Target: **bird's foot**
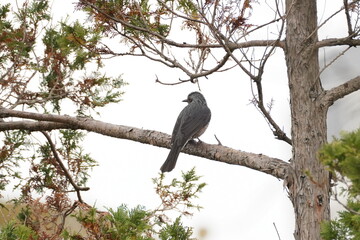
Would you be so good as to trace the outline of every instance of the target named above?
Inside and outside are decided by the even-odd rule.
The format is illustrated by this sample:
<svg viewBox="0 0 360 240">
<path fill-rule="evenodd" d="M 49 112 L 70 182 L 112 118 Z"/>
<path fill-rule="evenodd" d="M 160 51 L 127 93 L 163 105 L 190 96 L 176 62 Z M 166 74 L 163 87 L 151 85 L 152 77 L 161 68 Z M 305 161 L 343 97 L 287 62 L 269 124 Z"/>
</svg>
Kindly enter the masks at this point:
<svg viewBox="0 0 360 240">
<path fill-rule="evenodd" d="M 187 142 L 190 144 L 198 144 L 196 143 L 198 142 L 193 139 L 192 139 Z"/>
<path fill-rule="evenodd" d="M 203 143 L 204 142 L 199 139 L 199 138 L 195 138 L 198 140 L 192 139 L 188 141 L 189 144 L 198 145 Z"/>
</svg>

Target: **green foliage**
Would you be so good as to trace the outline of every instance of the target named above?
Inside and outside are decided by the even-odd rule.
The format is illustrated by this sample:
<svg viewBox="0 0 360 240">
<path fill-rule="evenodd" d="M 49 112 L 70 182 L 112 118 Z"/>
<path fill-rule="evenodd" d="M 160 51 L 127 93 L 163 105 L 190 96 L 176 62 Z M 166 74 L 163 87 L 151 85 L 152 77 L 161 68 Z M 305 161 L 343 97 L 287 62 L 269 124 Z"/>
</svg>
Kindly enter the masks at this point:
<svg viewBox="0 0 360 240">
<path fill-rule="evenodd" d="M 100 38 L 99 32 L 92 29 L 88 28 L 76 21 L 75 23 L 69 24 L 62 22 L 59 30 L 55 29 L 48 29 L 44 35 L 43 42 L 46 48 L 43 69 L 44 78 L 41 84 L 44 97 L 52 97 L 53 103 L 56 111 L 61 111 L 60 100 L 67 99 L 71 99 L 78 107 L 78 114 L 83 115 L 86 110 L 105 106 L 110 103 L 120 102 L 123 92 L 118 90 L 126 83 L 119 77 L 111 78 L 98 72 L 94 72 L 91 76 L 84 75 L 82 79 L 77 80 L 68 76 L 77 70 L 84 70 L 88 63 L 95 62 L 98 68 L 102 67 L 101 57 L 98 52 L 97 45 Z"/>
<path fill-rule="evenodd" d="M 352 210 L 357 211 L 357 215 L 355 212 L 343 211 L 339 212 L 339 217 L 335 220 L 328 221 L 322 224 L 322 228 L 321 237 L 325 240 L 360 240 L 360 218 L 359 211 L 360 213 L 359 203 L 357 203 L 358 207 Z M 352 204 L 347 204 L 350 205 Z"/>
<path fill-rule="evenodd" d="M 157 239 L 168 240 L 191 240 L 193 231 L 192 228 L 184 226 L 181 221 L 181 216 L 190 214 L 195 205 L 190 203 L 191 198 L 193 200 L 205 185 L 204 183 L 199 183 L 200 176 L 196 176 L 194 169 L 182 174 L 182 180 L 172 179 L 170 186 L 162 183 L 166 180 L 163 173 L 159 177 L 154 179 L 155 189 L 161 200 L 160 206 L 156 209 L 150 211 L 141 206 L 130 209 L 124 204 L 120 206 L 115 210 L 110 208 L 107 212 L 99 212 L 96 208 L 83 206 L 80 211 L 74 215 L 77 220 L 86 230 L 88 238 L 81 239 L 93 239 L 95 236 L 101 239 L 126 239 L 149 240 Z M 69 231 L 65 230 L 62 235 L 66 240 L 77 239 L 82 236 L 77 233 L 73 234 Z M 166 214 L 173 210 L 180 211 L 180 215 L 173 222 Z M 166 192 L 166 203 L 163 194 Z M 197 210 L 201 207 L 196 206 Z"/>
<path fill-rule="evenodd" d="M 102 37 L 116 36 L 121 32 L 126 39 L 135 38 L 141 41 L 152 39 L 163 39 L 169 34 L 171 21 L 169 8 L 171 1 L 166 1 L 169 6 L 151 3 L 147 0 L 128 0 L 92 1 L 94 6 L 103 9 L 105 13 L 117 19 L 109 21 L 103 14 L 95 13 L 93 7 L 78 5 L 90 13 L 95 21 L 84 23 L 80 21 L 54 23 L 49 12 L 49 0 L 26 0 L 16 6 L 9 4 L 0 6 L 0 107 L 18 110 L 58 114 L 74 114 L 90 117 L 100 107 L 119 102 L 123 94 L 122 87 L 126 84 L 121 77 L 110 77 L 103 72 L 103 56 L 111 56 L 115 54 L 107 45 L 101 42 Z M 12 130 L 0 132 L 2 143 L 0 155 L 0 191 L 4 191 L 10 182 L 21 192 L 21 196 L 13 201 L 22 207 L 17 218 L 0 226 L 0 239 L 57 239 L 61 235 L 65 239 L 190 239 L 193 230 L 182 225 L 180 216 L 174 221 L 165 215 L 169 211 L 174 211 L 182 215 L 192 215 L 191 211 L 200 207 L 193 202 L 205 185 L 195 173 L 194 169 L 182 175 L 182 180 L 174 179 L 167 184 L 163 174 L 153 180 L 162 203 L 156 209 L 150 210 L 140 207 L 129 209 L 125 204 L 114 210 L 110 209 L 104 213 L 88 206 L 81 198 L 80 191 L 85 191 L 90 169 L 97 163 L 82 147 L 82 142 L 85 136 L 84 132 L 72 130 L 54 130 L 50 133 L 42 133 Z M 82 226 L 86 234 L 66 229 L 64 223 L 72 212 Z M 21 176 L 19 170 L 25 160 L 29 170 L 27 176 Z M 79 201 L 71 200 L 70 195 L 75 192 Z M 184 1 L 182 8 L 191 9 L 191 5 Z M 120 29 L 115 25 L 120 22 L 124 24 Z M 131 39 L 131 44 L 138 44 Z M 90 67 L 97 69 L 89 71 Z M 14 179 L 18 180 L 15 185 Z"/>
<path fill-rule="evenodd" d="M 324 146 L 319 153 L 320 161 L 332 172 L 335 181 L 342 183 L 342 195 L 347 198 L 347 202 L 345 206 L 345 211 L 340 211 L 338 219 L 323 223 L 322 228 L 322 238 L 326 240 L 338 240 L 353 239 L 360 240 L 360 128 L 359 130 L 349 133 L 342 133 L 339 139 L 335 138 L 334 141 Z"/>
<path fill-rule="evenodd" d="M 31 196 L 32 191 L 34 190 L 38 193 L 43 193 L 48 189 L 62 192 L 70 191 L 72 187 L 63 171 L 56 160 L 50 146 L 50 143 L 46 142 L 47 143 L 33 145 L 37 148 L 37 152 L 29 160 L 31 163 L 31 175 L 27 180 L 22 192 L 25 196 Z M 56 149 L 60 160 L 64 162 L 67 167 L 67 171 L 73 176 L 73 180 L 77 183 L 78 186 L 85 186 L 89 177 L 88 173 L 93 167 L 97 165 L 96 161 L 87 153 L 85 153 L 81 145 L 81 143 L 85 136 L 84 132 L 72 130 L 60 130 L 58 135 L 61 146 Z"/>
<path fill-rule="evenodd" d="M 22 224 L 20 224 L 14 221 L 9 221 L 5 226 L 1 227 L 0 228 L 0 239 L 5 240 L 34 240 L 38 239 L 38 237 L 36 233 L 30 228 Z"/>
<path fill-rule="evenodd" d="M 164 6 L 160 5 L 150 4 L 148 0 L 116 0 L 108 1 L 98 0 L 91 3 L 95 6 L 100 9 L 109 16 L 113 16 L 116 22 L 121 23 L 125 34 L 140 40 L 151 39 L 155 36 L 158 37 L 165 37 L 169 34 L 170 26 L 166 20 L 162 17 L 168 17 L 169 13 Z M 80 2 L 78 6 L 88 13 L 90 15 L 94 15 L 97 22 L 96 29 L 107 35 L 110 34 L 119 34 L 118 30 L 113 30 L 117 28 L 107 21 L 102 14 L 100 14 L 83 2 Z"/>
<path fill-rule="evenodd" d="M 152 231 L 152 227 L 150 224 L 150 213 L 140 206 L 130 209 L 124 204 L 114 210 L 110 208 L 108 213 L 102 214 L 95 208 L 87 208 L 80 211 L 73 216 L 86 228 L 89 235 L 92 236 L 102 236 L 106 239 L 138 239 L 140 240 L 153 239 L 146 237 Z M 67 239 L 71 239 L 76 236 L 64 230 L 63 236 Z"/>
<path fill-rule="evenodd" d="M 351 183 L 350 187 L 348 189 L 349 193 L 353 196 L 360 196 L 360 129 L 356 131 L 349 133 L 342 133 L 340 139 L 336 139 L 331 143 L 324 146 L 320 153 L 320 158 L 324 165 L 328 167 L 330 171 L 334 173 L 347 178 Z"/>
<path fill-rule="evenodd" d="M 0 49 L 2 49 L 0 57 L 2 63 L 6 63 L 7 59 L 13 62 L 17 62 L 29 58 L 30 52 L 34 49 L 36 38 L 36 31 L 40 23 L 45 20 L 49 20 L 48 9 L 48 1 L 44 0 L 39 1 L 33 1 L 29 4 L 19 9 L 19 11 L 12 16 L 17 24 L 12 23 L 9 19 L 10 8 L 10 4 L 0 6 Z"/>
<path fill-rule="evenodd" d="M 189 0 L 178 0 L 178 9 L 184 11 L 187 15 L 192 16 L 198 15 L 197 14 L 198 11 L 196 5 L 193 1 Z"/>
<path fill-rule="evenodd" d="M 166 225 L 160 232 L 159 236 L 161 240 L 184 240 L 191 239 L 192 233 L 192 229 L 187 227 L 184 227 L 181 222 L 181 217 L 179 217 L 171 224 L 166 224 Z"/>
<path fill-rule="evenodd" d="M 19 170 L 20 163 L 25 160 L 24 153 L 30 145 L 27 132 L 19 130 L 17 131 L 7 131 L 3 132 L 3 145 L 0 149 L 0 191 L 5 190 L 6 185 L 12 180 L 14 184 L 14 179 L 20 180 L 22 179 Z"/>
<path fill-rule="evenodd" d="M 49 113 L 66 113 L 71 114 L 68 109 L 72 109 L 76 115 L 91 117 L 97 108 L 106 106 L 111 103 L 116 103 L 120 101 L 123 94 L 121 88 L 126 84 L 121 77 L 110 77 L 102 72 L 103 63 L 101 55 L 100 32 L 91 27 L 78 21 L 71 23 L 65 21 L 53 24 L 49 10 L 49 0 L 27 0 L 15 6 L 10 4 L 0 5 L 0 106 L 5 108 L 18 109 L 24 109 Z M 4 190 L 11 180 L 16 188 L 20 189 L 23 196 L 31 197 L 31 192 L 45 193 L 48 189 L 67 192 L 72 190 L 68 180 L 55 160 L 54 155 L 48 143 L 43 143 L 43 138 L 38 139 L 37 134 L 23 131 L 2 131 L 0 135 L 3 144 L 0 148 L 0 191 Z M 97 163 L 81 148 L 81 143 L 84 137 L 84 133 L 73 131 L 54 131 L 52 137 L 63 146 L 57 148 L 60 157 L 66 164 L 75 182 L 80 186 L 84 186 L 88 179 L 88 171 Z M 20 163 L 25 160 L 30 163 L 29 176 L 25 179 L 21 178 L 19 171 Z M 89 74 L 88 67 L 96 67 L 94 73 Z M 20 180 L 15 183 L 13 179 Z"/>
<path fill-rule="evenodd" d="M 52 67 L 56 67 L 56 64 L 63 65 L 70 70 L 80 70 L 85 68 L 85 64 L 93 60 L 93 59 L 98 60 L 98 65 L 101 62 L 98 54 L 94 51 L 92 51 L 100 39 L 98 32 L 91 31 L 91 30 L 85 27 L 77 21 L 71 24 L 67 24 L 66 22 L 60 22 L 60 28 L 58 29 L 51 28 L 47 30 L 43 38 L 43 42 L 46 48 L 45 52 L 50 59 L 54 54 L 57 57 L 51 62 L 45 62 L 52 65 Z"/>
<path fill-rule="evenodd" d="M 160 196 L 164 209 L 176 209 L 180 211 L 179 206 L 184 206 L 188 209 L 192 209 L 194 208 L 199 210 L 201 207 L 193 203 L 193 201 L 206 185 L 205 183 L 200 183 L 196 182 L 201 178 L 195 174 L 195 170 L 194 168 L 189 171 L 185 173 L 182 173 L 182 180 L 180 181 L 174 178 L 169 184 L 164 183 L 165 174 L 163 174 L 158 178 L 154 178 L 153 181 L 156 186 L 156 193 Z M 186 215 L 191 213 L 185 211 L 181 212 Z"/>
<path fill-rule="evenodd" d="M 72 172 L 78 185 L 80 186 L 84 186 L 89 178 L 89 174 L 88 173 L 93 167 L 97 166 L 96 160 L 91 157 L 89 153 L 84 153 L 81 143 L 86 135 L 82 132 L 73 130 L 60 130 L 61 149 L 58 150 L 59 152 L 67 162 L 70 172 Z"/>
<path fill-rule="evenodd" d="M 56 112 L 60 113 L 69 100 L 78 107 L 77 114 L 89 116 L 88 112 L 111 103 L 119 102 L 123 93 L 120 89 L 126 83 L 119 77 L 109 77 L 100 71 L 103 66 L 101 54 L 106 50 L 100 42 L 101 38 L 101 31 L 78 21 L 71 23 L 64 21 L 56 25 L 50 23 L 49 4 L 48 0 L 28 0 L 15 12 L 11 11 L 10 4 L 0 6 L 0 70 L 1 74 L 0 95 L 0 106 L 7 107 L 26 106 L 32 108 L 41 108 L 46 112 Z M 96 74 L 87 77 L 85 69 L 90 66 L 97 67 Z"/>
<path fill-rule="evenodd" d="M 322 224 L 322 228 L 321 235 L 322 239 L 329 240 L 345 240 L 349 239 L 348 232 L 349 232 L 349 228 L 341 221 L 334 221 L 333 220 Z"/>
<path fill-rule="evenodd" d="M 138 206 L 138 207 L 132 209 L 128 209 L 126 205 L 122 205 L 115 211 L 112 209 L 109 210 L 110 216 L 109 214 L 108 219 L 111 224 L 109 228 L 105 230 L 111 237 L 113 239 L 135 239 L 144 240 L 151 239 L 153 238 L 146 237 L 146 233 L 151 229 L 150 220 L 150 213 L 146 211 L 143 207 Z"/>
<path fill-rule="evenodd" d="M 20 9 L 19 13 L 17 15 L 19 19 L 24 20 L 28 23 L 30 24 L 34 24 L 35 22 L 35 25 L 41 21 L 46 20 L 50 20 L 50 16 L 48 11 L 49 9 L 49 4 L 48 0 L 40 0 L 36 1 L 31 1 L 29 5 L 28 6 L 24 5 L 24 7 Z"/>
<path fill-rule="evenodd" d="M 200 177 L 196 175 L 194 169 L 182 174 L 182 180 L 174 179 L 170 180 L 171 185 L 163 184 L 166 180 L 163 174 L 159 174 L 159 177 L 154 180 L 156 193 L 160 196 L 161 203 L 158 208 L 152 210 L 148 210 L 141 206 L 129 208 L 124 204 L 115 209 L 109 209 L 106 211 L 101 211 L 84 203 L 75 203 L 73 206 L 63 191 L 51 196 L 46 197 L 46 201 L 41 201 L 40 199 L 32 200 L 30 204 L 24 204 L 20 201 L 13 207 L 6 206 L 13 211 L 20 208 L 16 213 L 12 215 L 17 217 L 0 225 L 0 239 L 57 239 L 76 240 L 80 239 L 84 240 L 99 239 L 121 239 L 152 240 L 156 239 L 169 240 L 192 240 L 193 228 L 184 226 L 181 220 L 182 216 L 191 214 L 191 210 L 201 208 L 194 204 L 190 204 L 190 200 L 193 200 L 198 197 L 199 189 L 203 188 L 206 184 L 199 182 Z M 165 191 L 169 197 L 165 203 L 162 195 Z M 70 222 L 69 227 L 64 227 L 64 221 Z M 168 216 L 170 213 L 174 220 Z M 52 181 L 56 184 L 56 179 Z M 69 144 L 71 145 L 72 139 Z M 72 212 L 71 216 L 68 215 Z"/>
<path fill-rule="evenodd" d="M 0 11 L 0 18 L 1 20 L 6 19 L 7 13 L 11 12 L 10 11 L 10 4 L 6 4 L 6 5 L 1 6 Z"/>
</svg>

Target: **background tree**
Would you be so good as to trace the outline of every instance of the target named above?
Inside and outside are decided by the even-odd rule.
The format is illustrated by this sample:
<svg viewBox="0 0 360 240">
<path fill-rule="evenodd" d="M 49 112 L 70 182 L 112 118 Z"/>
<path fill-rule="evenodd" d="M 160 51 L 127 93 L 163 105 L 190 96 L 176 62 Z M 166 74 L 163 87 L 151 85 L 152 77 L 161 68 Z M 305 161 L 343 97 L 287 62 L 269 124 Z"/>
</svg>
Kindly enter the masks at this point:
<svg viewBox="0 0 360 240">
<path fill-rule="evenodd" d="M 319 49 L 334 46 L 346 46 L 333 61 L 351 48 L 360 44 L 358 20 L 359 12 L 359 1 L 344 1 L 340 9 L 318 25 L 316 0 L 290 0 L 268 3 L 273 12 L 273 17 L 262 23 L 254 23 L 251 13 L 259 4 L 249 0 L 232 2 L 212 1 L 122 1 L 80 0 L 77 7 L 89 14 L 91 20 L 87 24 L 91 31 L 80 24 L 62 24 L 62 35 L 48 30 L 43 41 L 45 45 L 44 57 L 39 58 L 31 50 L 31 39 L 25 38 L 35 30 L 23 31 L 30 25 L 26 22 L 19 27 L 20 37 L 7 39 L 18 39 L 16 48 L 26 58 L 31 67 L 20 64 L 11 65 L 18 59 L 6 58 L 8 62 L 3 65 L 5 70 L 2 78 L 8 84 L 18 79 L 16 87 L 4 88 L 3 107 L 0 111 L 0 116 L 6 119 L 11 117 L 37 121 L 26 121 L 13 119 L 0 123 L 1 130 L 12 130 L 47 131 L 57 129 L 87 130 L 106 135 L 169 148 L 170 144 L 169 136 L 159 132 L 109 124 L 91 119 L 62 115 L 61 106 L 71 99 L 81 117 L 85 115 L 84 106 L 94 108 L 119 100 L 120 93 L 111 89 L 121 86 L 121 81 L 97 76 L 88 77 L 78 83 L 68 74 L 85 68 L 86 63 L 95 58 L 96 63 L 101 62 L 101 56 L 111 57 L 124 55 L 143 56 L 172 68 L 180 69 L 186 77 L 170 83 L 157 78 L 159 83 L 172 85 L 189 82 L 200 84 L 201 79 L 213 73 L 239 68 L 248 75 L 252 82 L 253 103 L 266 120 L 275 137 L 291 145 L 293 155 L 290 163 L 264 155 L 239 151 L 220 145 L 204 144 L 200 147 L 189 144 L 183 152 L 210 159 L 251 168 L 283 180 L 293 204 L 296 217 L 295 239 L 320 239 L 320 222 L 330 219 L 329 208 L 330 176 L 317 159 L 317 151 L 327 140 L 326 118 L 329 107 L 337 100 L 360 89 L 360 76 L 347 80 L 344 84 L 325 90 L 320 81 Z M 283 50 L 287 70 L 290 99 L 291 133 L 286 133 L 271 116 L 272 103 L 265 103 L 263 88 L 265 67 L 277 49 Z M 318 40 L 318 30 L 332 18 L 341 13 L 347 20 L 348 35 L 340 38 Z M 72 143 L 81 137 L 76 131 L 61 131 L 61 140 L 72 135 L 71 141 L 63 141 L 64 150 L 56 150 L 47 133 L 43 133 L 49 143 L 40 150 L 42 162 L 58 159 L 55 152 L 70 155 Z M 30 69 L 34 69 L 34 76 L 40 72 L 43 91 L 31 92 L 28 85 L 31 78 L 13 74 L 25 69 L 28 75 Z M 6 143 L 7 148 L 18 146 L 15 150 L 6 148 L 3 152 L 23 153 L 20 148 L 25 143 L 24 132 L 12 132 L 11 141 Z M 54 169 L 39 168 L 35 165 L 32 170 L 45 170 L 41 183 L 51 189 Z M 72 181 L 65 175 L 63 184 L 78 192 L 87 189 L 76 183 L 84 180 Z M 124 52 L 108 41 L 101 41 L 100 36 L 121 40 L 128 48 Z M 259 39 L 255 38 L 271 27 L 277 31 L 274 39 Z M 104 97 L 96 87 L 105 82 L 110 86 Z M 5 45 L 10 57 L 15 44 Z M 34 54 L 34 62 L 28 61 L 27 51 Z M 62 51 L 73 54 L 69 59 L 63 57 Z M 83 172 L 74 170 L 73 176 L 84 176 Z M 190 43 L 186 34 L 193 34 L 195 40 Z M 26 108 L 45 109 L 44 111 L 33 112 Z M 27 18 L 23 16 L 23 21 L 33 21 L 34 16 Z M 179 37 L 179 27 L 186 38 Z M 85 157 L 72 158 L 78 162 Z M 184 49 L 188 50 L 188 57 L 184 56 Z M 56 114 L 49 114 L 49 107 Z M 59 160 L 56 166 L 62 168 Z M 331 66 L 332 61 L 324 68 Z M 91 165 L 89 160 L 84 162 Z M 39 155 L 32 158 L 39 159 Z"/>
</svg>

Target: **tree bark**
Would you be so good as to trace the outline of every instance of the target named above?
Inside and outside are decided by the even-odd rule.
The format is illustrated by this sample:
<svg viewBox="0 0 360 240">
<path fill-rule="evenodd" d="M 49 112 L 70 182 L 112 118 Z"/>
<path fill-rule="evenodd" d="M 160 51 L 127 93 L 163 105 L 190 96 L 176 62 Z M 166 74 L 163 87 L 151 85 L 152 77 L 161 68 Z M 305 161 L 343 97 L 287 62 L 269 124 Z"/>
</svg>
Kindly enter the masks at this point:
<svg viewBox="0 0 360 240">
<path fill-rule="evenodd" d="M 294 236 L 296 240 L 311 240 L 320 239 L 320 226 L 322 221 L 330 219 L 329 194 L 330 189 L 329 178 L 329 174 L 317 159 L 317 153 L 320 147 L 326 142 L 327 136 L 327 131 L 326 120 L 328 107 L 323 104 L 320 97 L 324 91 L 321 85 L 319 74 L 318 48 L 315 46 L 318 40 L 317 33 L 317 10 L 316 1 L 312 0 L 286 0 L 287 18 L 285 52 L 290 93 L 291 116 L 292 128 L 291 130 L 293 153 L 291 169 L 288 174 L 286 183 L 289 189 L 290 198 L 293 204 L 296 218 Z"/>
<path fill-rule="evenodd" d="M 97 133 L 108 136 L 135 141 L 140 143 L 149 144 L 155 146 L 169 148 L 171 147 L 171 136 L 161 132 L 136 128 L 134 127 L 112 124 L 88 118 L 82 118 L 49 114 L 44 114 L 0 108 L 0 118 L 5 118 L 12 117 L 25 119 L 38 120 L 36 121 L 12 121 L 10 122 L 0 121 L 0 131 L 13 130 L 17 129 L 31 131 L 48 131 L 56 129 L 81 129 Z M 183 152 L 192 155 L 206 158 L 212 160 L 230 164 L 244 166 L 273 176 L 280 179 L 284 179 L 290 164 L 277 158 L 270 157 L 263 154 L 258 154 L 241 151 L 217 144 L 208 144 L 203 142 L 200 144 L 187 144 L 182 151 Z"/>
</svg>

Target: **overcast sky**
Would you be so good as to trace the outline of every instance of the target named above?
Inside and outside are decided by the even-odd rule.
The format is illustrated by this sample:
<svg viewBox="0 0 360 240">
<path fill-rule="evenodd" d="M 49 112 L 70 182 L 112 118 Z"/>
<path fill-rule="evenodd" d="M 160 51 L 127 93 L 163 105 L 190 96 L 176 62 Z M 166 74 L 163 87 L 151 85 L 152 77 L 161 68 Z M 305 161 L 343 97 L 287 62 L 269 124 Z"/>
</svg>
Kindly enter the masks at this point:
<svg viewBox="0 0 360 240">
<path fill-rule="evenodd" d="M 279 239 L 274 227 L 274 222 L 282 239 L 293 239 L 294 221 L 293 208 L 281 181 L 271 176 L 243 167 L 226 164 L 191 156 L 181 153 L 175 169 L 166 175 L 170 179 L 181 176 L 181 171 L 188 171 L 195 165 L 198 174 L 203 176 L 202 180 L 208 184 L 200 195 L 198 203 L 205 208 L 195 213 L 193 217 L 186 219 L 187 224 L 195 227 L 195 237 L 204 228 L 208 234 L 202 239 L 211 240 L 259 239 L 275 240 Z M 83 200 L 100 208 L 105 206 L 115 208 L 125 202 L 130 206 L 143 205 L 150 209 L 158 206 L 160 201 L 155 193 L 151 179 L 158 176 L 160 167 L 165 160 L 170 150 L 129 141 L 89 133 L 83 146 L 101 165 L 93 169 L 88 185 L 92 190 L 83 194 Z M 155 83 L 156 75 L 164 82 L 176 81 L 182 74 L 178 71 L 163 66 L 142 58 L 121 57 L 107 61 L 106 73 L 116 75 L 123 74 L 123 78 L 130 84 L 124 88 L 125 92 L 123 101 L 101 110 L 101 116 L 96 119 L 106 122 L 159 131 L 170 134 L 179 113 L 185 105 L 182 101 L 190 92 L 198 90 L 197 85 L 188 83 L 175 86 L 167 86 Z M 205 142 L 213 144 L 217 143 L 214 134 L 219 138 L 223 145 L 248 152 L 261 153 L 287 161 L 291 156 L 291 148 L 285 143 L 275 140 L 267 124 L 260 114 L 249 101 L 252 97 L 250 91 L 250 81 L 240 70 L 235 69 L 229 72 L 213 74 L 206 79 L 201 79 L 200 86 L 212 112 L 212 117 L 209 127 L 201 139 Z M 288 90 L 284 55 L 281 50 L 277 50 L 275 55 L 271 57 L 265 70 L 264 91 L 267 100 L 274 99 L 273 116 L 280 126 L 290 135 L 290 118 Z M 353 130 L 359 127 L 360 112 L 358 105 L 360 101 L 360 94 L 357 92 L 337 102 L 330 110 L 328 120 L 329 136 L 336 135 L 342 130 Z M 343 56 L 329 70 L 325 70 L 321 77 L 325 88 L 332 87 L 360 74 L 359 64 L 360 56 L 359 49 L 353 49 L 351 54 Z M 345 36 L 344 16 L 340 13 L 339 17 L 329 22 L 329 26 L 321 29 L 320 38 Z M 72 1 L 55 0 L 53 6 L 55 18 L 65 18 L 66 12 L 72 19 L 80 15 L 77 11 L 74 15 Z M 335 8 L 332 4 L 341 4 L 342 1 L 319 1 L 319 21 L 326 19 Z M 331 59 L 336 56 L 336 52 L 327 50 L 320 53 L 322 59 Z M 267 39 L 265 34 L 261 39 Z"/>
</svg>

